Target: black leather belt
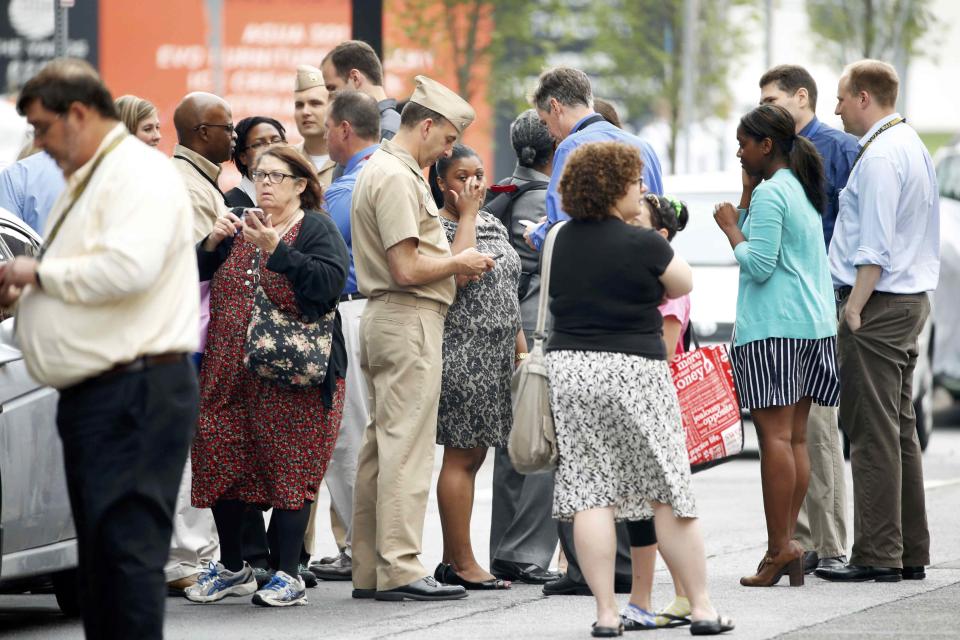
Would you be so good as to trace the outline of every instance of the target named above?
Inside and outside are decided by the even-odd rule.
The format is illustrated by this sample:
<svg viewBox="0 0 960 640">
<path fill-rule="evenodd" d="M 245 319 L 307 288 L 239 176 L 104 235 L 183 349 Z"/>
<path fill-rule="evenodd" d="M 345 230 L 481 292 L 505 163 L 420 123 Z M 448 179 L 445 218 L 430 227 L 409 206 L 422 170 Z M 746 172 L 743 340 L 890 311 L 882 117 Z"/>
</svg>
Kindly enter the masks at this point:
<svg viewBox="0 0 960 640">
<path fill-rule="evenodd" d="M 164 353 L 166 354 L 148 355 L 139 357 L 131 361 L 118 364 L 99 375 L 101 379 L 125 373 L 131 373 L 140 372 L 157 366 L 169 364 L 174 364 L 186 361 L 188 355 L 185 353 Z"/>
<path fill-rule="evenodd" d="M 340 296 L 339 301 L 342 302 L 361 300 L 367 299 L 367 296 L 360 293 L 352 293 L 350 294 L 344 294 Z"/>
</svg>

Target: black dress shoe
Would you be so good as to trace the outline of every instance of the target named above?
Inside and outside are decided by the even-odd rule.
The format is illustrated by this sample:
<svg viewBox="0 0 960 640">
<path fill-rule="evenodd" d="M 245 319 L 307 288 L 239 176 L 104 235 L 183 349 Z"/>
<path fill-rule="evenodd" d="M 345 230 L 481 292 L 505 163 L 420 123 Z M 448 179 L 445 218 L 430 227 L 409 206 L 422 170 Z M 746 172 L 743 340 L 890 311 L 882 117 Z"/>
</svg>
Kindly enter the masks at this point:
<svg viewBox="0 0 960 640">
<path fill-rule="evenodd" d="M 820 559 L 817 568 L 826 569 L 837 569 L 842 568 L 847 565 L 847 560 L 846 556 L 840 556 L 836 557 L 826 557 Z"/>
<path fill-rule="evenodd" d="M 466 590 L 463 586 L 441 584 L 431 576 L 427 576 L 410 584 L 388 590 L 377 590 L 374 598 L 379 601 L 400 601 L 405 600 L 432 601 L 451 600 L 464 598 L 468 595 Z"/>
<path fill-rule="evenodd" d="M 831 569 L 824 569 L 818 568 L 815 573 L 819 577 L 828 581 L 857 582 L 873 581 L 882 582 L 897 582 L 901 580 L 901 570 L 897 568 L 862 566 L 856 565 L 847 565 L 843 567 Z"/>
<path fill-rule="evenodd" d="M 521 564 L 510 561 L 498 560 L 495 559 L 491 564 L 491 573 L 498 578 L 512 581 L 542 585 L 560 579 L 564 574 L 544 569 L 534 564 Z"/>
<path fill-rule="evenodd" d="M 376 589 L 368 589 L 356 588 L 352 590 L 352 598 L 357 599 L 374 599 L 376 594 Z"/>
<path fill-rule="evenodd" d="M 804 574 L 809 575 L 813 573 L 818 567 L 820 559 L 816 551 L 805 551 L 803 557 L 803 570 Z"/>
<path fill-rule="evenodd" d="M 511 583 L 505 580 L 497 578 L 480 582 L 473 582 L 464 578 L 456 572 L 452 565 L 440 563 L 436 569 L 433 577 L 440 583 L 451 585 L 458 585 L 463 587 L 468 590 L 501 590 L 510 589 Z"/>
<path fill-rule="evenodd" d="M 565 573 L 561 578 L 544 584 L 542 591 L 546 596 L 557 595 L 580 595 L 591 596 L 592 592 L 587 584 L 575 581 Z M 625 582 L 623 583 L 615 583 L 615 593 L 620 594 L 630 593 L 632 584 Z"/>
<path fill-rule="evenodd" d="M 923 566 L 910 567 L 904 566 L 901 572 L 903 580 L 922 580 L 926 578 L 925 567 Z"/>
</svg>

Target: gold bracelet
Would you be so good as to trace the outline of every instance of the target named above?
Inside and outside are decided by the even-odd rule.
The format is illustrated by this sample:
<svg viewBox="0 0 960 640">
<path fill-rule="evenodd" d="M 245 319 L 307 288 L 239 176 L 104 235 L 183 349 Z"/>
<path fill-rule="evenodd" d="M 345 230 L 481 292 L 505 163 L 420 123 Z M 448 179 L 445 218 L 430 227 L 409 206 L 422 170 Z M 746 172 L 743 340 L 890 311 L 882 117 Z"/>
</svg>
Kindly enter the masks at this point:
<svg viewBox="0 0 960 640">
<path fill-rule="evenodd" d="M 526 359 L 529 355 L 529 353 L 525 352 L 518 352 L 516 353 L 515 354 L 515 360 L 517 361 L 521 361 Z"/>
</svg>

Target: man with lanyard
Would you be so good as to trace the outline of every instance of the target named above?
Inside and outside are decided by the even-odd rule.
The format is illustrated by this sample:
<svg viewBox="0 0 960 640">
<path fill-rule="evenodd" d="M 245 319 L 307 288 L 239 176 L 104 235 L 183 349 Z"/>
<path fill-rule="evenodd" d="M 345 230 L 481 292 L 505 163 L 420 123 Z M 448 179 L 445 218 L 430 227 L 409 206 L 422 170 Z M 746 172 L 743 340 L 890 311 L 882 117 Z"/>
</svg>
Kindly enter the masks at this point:
<svg viewBox="0 0 960 640">
<path fill-rule="evenodd" d="M 365 297 L 358 291 L 353 255 L 350 221 L 351 202 L 358 175 L 368 160 L 378 148 L 380 119 L 376 101 L 363 93 L 348 90 L 337 93 L 329 108 L 325 125 L 331 159 L 344 169 L 343 175 L 334 181 L 324 194 L 325 207 L 343 236 L 351 260 L 347 283 L 339 303 L 343 332 L 348 352 L 348 365 L 342 423 L 334 452 L 324 477 L 331 496 L 331 519 L 340 554 L 333 562 L 314 562 L 309 568 L 317 577 L 328 580 L 349 580 L 352 575 L 352 559 L 350 526 L 352 522 L 354 485 L 361 437 L 368 420 L 367 401 L 367 388 L 360 365 L 360 320 L 366 305 Z M 312 549 L 315 538 L 315 517 L 311 517 L 305 543 L 308 550 Z"/>
<path fill-rule="evenodd" d="M 197 287 L 197 262 L 192 238 L 190 202 L 181 179 L 167 160 L 129 134 L 119 118 L 110 93 L 87 62 L 60 58 L 48 64 L 23 86 L 16 107 L 35 129 L 36 144 L 54 158 L 68 180 L 49 215 L 44 250 L 39 258 L 19 257 L 0 268 L 0 306 L 18 303 L 16 331 L 28 370 L 35 379 L 59 390 L 57 422 L 78 546 L 80 592 L 85 633 L 90 639 L 162 639 L 166 590 L 163 569 L 168 556 L 176 496 L 198 414 L 197 376 L 187 356 L 198 348 L 199 298 L 183 293 Z"/>
<path fill-rule="evenodd" d="M 467 597 L 463 587 L 439 584 L 420 563 L 423 527 L 432 474 L 442 367 L 443 319 L 456 294 L 455 274 L 475 279 L 494 268 L 494 260 L 471 247 L 453 256 L 439 220 L 438 210 L 422 171 L 450 150 L 476 115 L 471 106 L 451 90 L 425 76 L 416 76 L 416 88 L 402 114 L 400 130 L 392 141 L 384 141 L 359 174 L 352 201 L 351 220 L 352 245 L 359 291 L 369 298 L 360 323 L 360 360 L 369 390 L 370 419 L 366 427 L 357 466 L 353 520 L 353 597 L 383 600 L 446 600 Z M 482 202 L 483 184 L 470 177 L 461 198 Z"/>
<path fill-rule="evenodd" d="M 593 94 L 589 78 L 583 71 L 567 67 L 558 67 L 541 74 L 537 88 L 532 97 L 532 103 L 541 119 L 559 143 L 554 156 L 554 168 L 547 191 L 547 222 L 530 228 L 526 236 L 533 247 L 539 250 L 551 226 L 561 220 L 566 220 L 570 217 L 563 211 L 559 191 L 559 185 L 566 159 L 579 146 L 593 142 L 620 142 L 638 147 L 643 163 L 643 184 L 647 191 L 658 195 L 663 194 L 660 163 L 655 153 L 648 143 L 608 122 L 593 110 Z"/>
<path fill-rule="evenodd" d="M 807 440 L 810 462 L 810 485 L 798 516 L 795 537 L 806 550 L 803 567 L 810 574 L 817 568 L 836 568 L 845 565 L 847 530 L 845 472 L 836 408 L 820 406 L 813 402 L 807 422 Z M 780 65 L 767 71 L 760 79 L 761 104 L 776 104 L 786 109 L 794 119 L 797 134 L 806 137 L 814 144 L 822 158 L 826 185 L 826 203 L 821 215 L 825 247 L 829 247 L 839 206 L 839 192 L 845 185 L 858 149 L 856 138 L 826 125 L 816 118 L 817 87 L 813 78 L 802 66 Z"/>
<path fill-rule="evenodd" d="M 219 97 L 209 93 L 195 92 L 184 97 L 175 109 L 174 120 L 178 143 L 174 148 L 172 162 L 182 178 L 192 205 L 193 242 L 198 242 L 209 234 L 217 218 L 223 216 L 227 210 L 222 193 L 217 183 L 221 169 L 220 164 L 230 159 L 236 139 L 229 105 Z M 185 468 L 178 496 L 170 555 L 165 570 L 170 595 L 182 595 L 184 590 L 195 583 L 200 569 L 218 556 L 218 538 L 211 512 L 207 509 L 197 509 L 192 506 L 190 496 L 192 477 L 189 461 Z"/>
<path fill-rule="evenodd" d="M 383 87 L 383 70 L 381 62 L 373 48 L 365 42 L 357 40 L 350 40 L 339 44 L 325 56 L 321 64 L 321 69 L 326 87 L 332 97 L 340 90 L 351 89 L 367 94 L 376 101 L 380 116 L 380 134 L 382 139 L 392 140 L 400 125 L 400 114 L 396 107 L 397 101 L 387 97 Z"/>
<path fill-rule="evenodd" d="M 662 184 L 660 163 L 654 151 L 646 142 L 608 122 L 593 110 L 593 94 L 589 78 L 583 71 L 567 67 L 559 67 L 542 73 L 532 99 L 532 104 L 554 138 L 560 141 L 554 156 L 554 164 L 547 192 L 547 221 L 537 226 L 528 228 L 525 237 L 530 245 L 539 251 L 551 225 L 570 218 L 562 209 L 559 185 L 566 159 L 579 146 L 593 142 L 620 142 L 638 147 L 643 163 L 643 191 L 662 194 Z M 574 544 L 572 523 L 557 523 L 560 543 L 569 563 L 566 575 L 544 585 L 543 592 L 547 595 L 590 594 L 578 563 Z M 629 593 L 633 579 L 628 536 L 622 523 L 617 526 L 617 553 L 615 587 L 618 593 Z"/>
<path fill-rule="evenodd" d="M 330 96 L 324 85 L 323 76 L 318 68 L 308 65 L 299 65 L 297 69 L 294 97 L 295 110 L 294 115 L 296 126 L 304 141 L 294 147 L 309 158 L 317 169 L 317 175 L 321 186 L 325 188 L 331 184 L 337 167 L 336 163 L 330 158 L 326 136 L 325 120 Z"/>
<path fill-rule="evenodd" d="M 839 79 L 837 111 L 847 132 L 860 136 L 861 149 L 840 198 L 840 209 L 828 258 L 840 307 L 838 350 L 841 387 L 839 417 L 849 439 L 854 491 L 854 540 L 849 566 L 816 570 L 817 575 L 828 580 L 847 581 L 923 579 L 929 559 L 930 538 L 927 526 L 921 455 L 912 400 L 912 379 L 918 355 L 918 336 L 930 312 L 928 293 L 937 287 L 940 260 L 938 188 L 932 160 L 919 136 L 896 111 L 899 79 L 892 65 L 872 59 L 850 64 Z"/>
</svg>

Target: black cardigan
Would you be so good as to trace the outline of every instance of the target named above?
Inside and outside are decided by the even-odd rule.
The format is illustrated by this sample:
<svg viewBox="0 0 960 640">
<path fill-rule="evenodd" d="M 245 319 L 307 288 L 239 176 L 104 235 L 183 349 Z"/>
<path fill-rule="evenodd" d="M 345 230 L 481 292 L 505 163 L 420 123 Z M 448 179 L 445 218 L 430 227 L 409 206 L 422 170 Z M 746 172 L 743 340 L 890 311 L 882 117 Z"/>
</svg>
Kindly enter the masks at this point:
<svg viewBox="0 0 960 640">
<path fill-rule="evenodd" d="M 328 214 L 314 211 L 305 211 L 300 230 L 292 246 L 281 242 L 263 266 L 273 272 L 284 274 L 291 283 L 298 308 L 307 322 L 313 322 L 337 307 L 340 296 L 345 286 L 349 267 L 349 257 L 346 246 L 338 229 Z M 339 311 L 335 317 L 331 355 L 323 393 L 324 402 L 327 407 L 331 406 L 337 380 L 346 377 L 347 355 Z M 229 255 L 235 239 L 229 236 L 212 252 L 204 251 L 202 241 L 196 246 L 200 281 L 210 280 Z"/>
</svg>

